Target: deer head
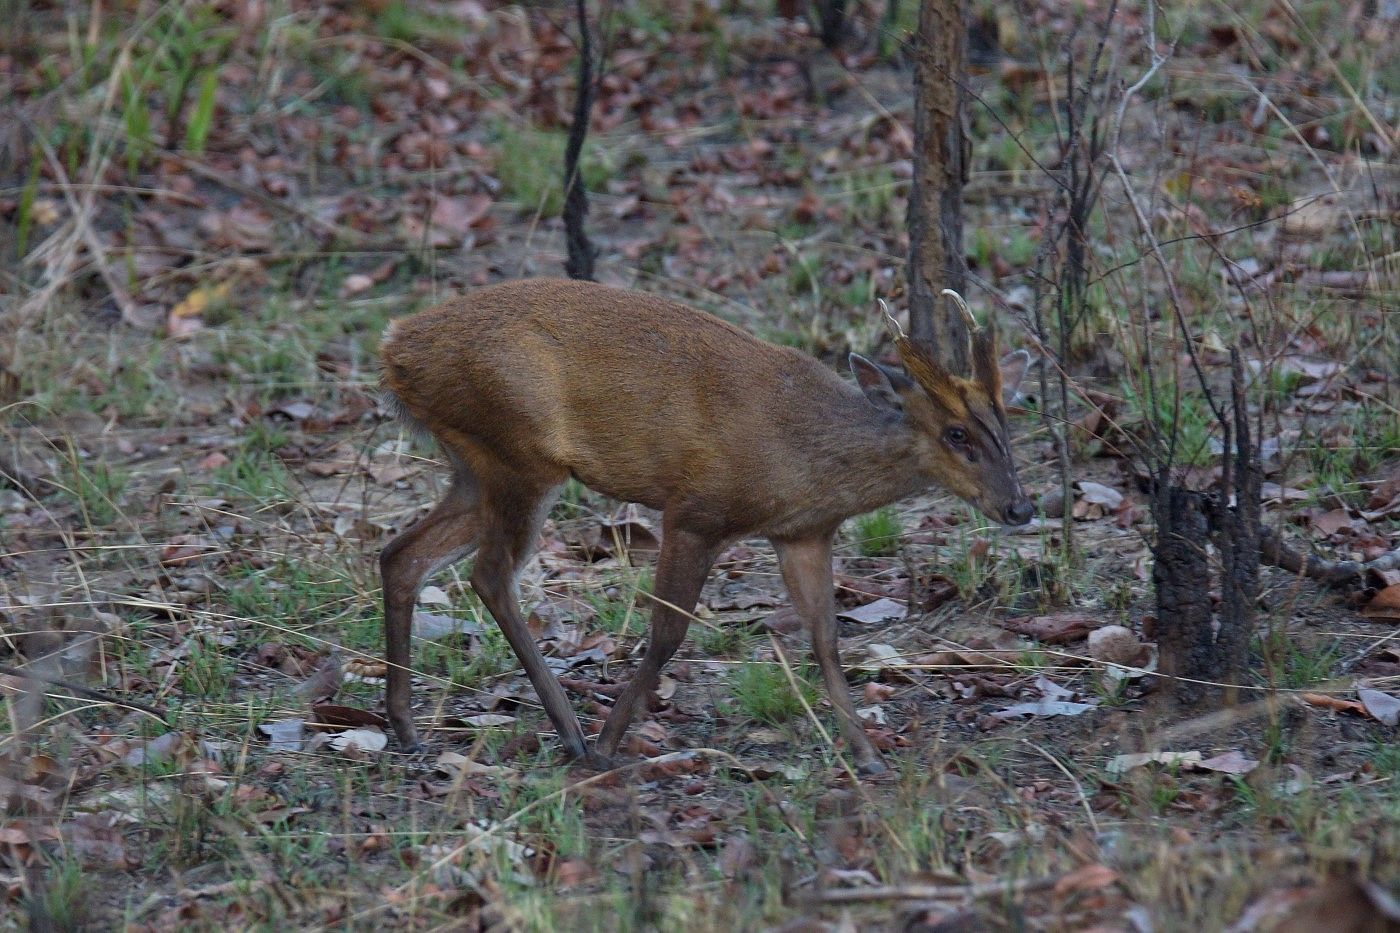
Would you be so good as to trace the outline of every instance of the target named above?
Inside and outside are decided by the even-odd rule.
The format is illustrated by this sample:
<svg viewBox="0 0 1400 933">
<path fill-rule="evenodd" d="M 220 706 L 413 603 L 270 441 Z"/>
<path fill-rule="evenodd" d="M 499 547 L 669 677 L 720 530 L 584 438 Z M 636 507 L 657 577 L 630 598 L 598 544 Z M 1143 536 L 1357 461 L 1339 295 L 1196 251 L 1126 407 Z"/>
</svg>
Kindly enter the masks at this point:
<svg viewBox="0 0 1400 933">
<path fill-rule="evenodd" d="M 884 309 L 905 373 L 876 364 L 854 353 L 849 359 L 860 388 L 874 405 L 904 421 L 914 434 L 918 471 L 992 518 L 1010 525 L 1026 524 L 1034 514 L 1034 507 L 1021 489 L 1011 451 L 1005 407 L 1016 395 L 1031 359 L 1023 349 L 998 359 L 996 332 L 990 327 L 979 327 L 961 297 L 950 290 L 944 291 L 967 318 L 972 366 L 969 379 L 950 373 L 937 359 L 932 347 L 911 340 Z"/>
</svg>

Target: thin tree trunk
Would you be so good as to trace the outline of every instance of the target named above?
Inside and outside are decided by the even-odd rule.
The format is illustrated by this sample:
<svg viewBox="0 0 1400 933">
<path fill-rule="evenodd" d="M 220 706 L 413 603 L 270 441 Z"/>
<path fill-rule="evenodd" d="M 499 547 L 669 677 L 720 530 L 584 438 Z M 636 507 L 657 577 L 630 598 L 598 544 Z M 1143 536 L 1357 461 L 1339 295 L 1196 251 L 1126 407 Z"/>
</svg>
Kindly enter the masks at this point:
<svg viewBox="0 0 1400 933">
<path fill-rule="evenodd" d="M 956 374 L 968 371 L 966 327 L 958 310 L 938 299 L 943 287 L 964 293 L 966 279 L 962 243 L 962 192 L 967 166 L 963 81 L 966 73 L 966 32 L 963 0 L 923 0 L 920 7 L 915 58 L 914 174 L 908 212 L 910 255 L 908 266 L 911 338 L 933 344 L 940 359 Z"/>
<path fill-rule="evenodd" d="M 1249 644 L 1255 628 L 1257 603 L 1259 595 L 1260 535 L 1260 470 L 1251 440 L 1245 394 L 1243 369 L 1238 349 L 1231 349 L 1231 391 L 1233 411 L 1233 432 L 1226 430 L 1220 492 L 1212 513 L 1214 543 L 1222 562 L 1221 603 L 1216 644 L 1220 677 L 1225 684 L 1223 700 L 1233 706 L 1248 672 Z M 1232 506 L 1227 499 L 1232 493 L 1235 501 Z M 1232 432 L 1234 436 L 1234 451 L 1230 446 Z"/>
<path fill-rule="evenodd" d="M 566 272 L 573 279 L 593 280 L 597 247 L 589 240 L 585 227 L 585 219 L 588 211 L 587 194 L 579 170 L 583 146 L 586 139 L 594 95 L 591 37 L 587 19 L 586 0 L 575 0 L 580 33 L 578 83 L 573 118 L 566 145 L 564 172 L 565 194 L 563 212 L 567 249 Z"/>
<path fill-rule="evenodd" d="M 839 45 L 845 34 L 846 12 L 846 0 L 818 0 L 817 7 L 820 24 L 820 38 L 824 47 L 828 49 L 834 49 Z"/>
</svg>

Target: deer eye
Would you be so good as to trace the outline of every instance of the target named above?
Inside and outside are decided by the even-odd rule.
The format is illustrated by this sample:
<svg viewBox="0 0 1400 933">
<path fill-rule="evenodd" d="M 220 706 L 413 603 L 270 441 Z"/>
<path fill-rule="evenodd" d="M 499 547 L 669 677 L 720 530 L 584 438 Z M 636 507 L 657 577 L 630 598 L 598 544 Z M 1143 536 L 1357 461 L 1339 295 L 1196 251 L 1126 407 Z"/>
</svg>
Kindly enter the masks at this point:
<svg viewBox="0 0 1400 933">
<path fill-rule="evenodd" d="M 965 445 L 969 439 L 968 433 L 963 427 L 955 426 L 948 429 L 945 434 L 946 439 L 952 444 L 957 445 Z"/>
</svg>

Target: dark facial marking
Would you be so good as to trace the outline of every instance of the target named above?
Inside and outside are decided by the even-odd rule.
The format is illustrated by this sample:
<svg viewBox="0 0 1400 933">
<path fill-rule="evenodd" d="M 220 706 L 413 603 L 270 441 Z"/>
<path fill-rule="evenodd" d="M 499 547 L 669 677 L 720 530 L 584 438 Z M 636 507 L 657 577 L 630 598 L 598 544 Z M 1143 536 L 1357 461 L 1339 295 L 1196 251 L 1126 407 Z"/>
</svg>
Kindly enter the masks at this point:
<svg viewBox="0 0 1400 933">
<path fill-rule="evenodd" d="M 988 446 L 1010 462 L 1011 454 L 1003 438 L 1004 432 L 1001 428 L 1001 419 L 994 416 L 989 417 L 989 413 L 982 410 L 983 406 L 969 407 L 969 412 L 982 432 L 989 439 Z"/>
</svg>

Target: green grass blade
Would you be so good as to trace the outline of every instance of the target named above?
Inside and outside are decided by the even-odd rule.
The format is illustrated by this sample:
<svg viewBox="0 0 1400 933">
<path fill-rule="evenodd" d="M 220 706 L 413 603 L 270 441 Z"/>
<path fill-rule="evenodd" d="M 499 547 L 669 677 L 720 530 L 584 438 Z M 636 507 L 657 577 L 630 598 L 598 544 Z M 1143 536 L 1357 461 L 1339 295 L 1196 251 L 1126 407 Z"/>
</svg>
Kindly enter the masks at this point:
<svg viewBox="0 0 1400 933">
<path fill-rule="evenodd" d="M 195 153 L 202 153 L 212 124 L 218 80 L 217 69 L 212 68 L 205 71 L 202 78 L 195 109 L 186 127 L 185 149 Z"/>
</svg>

